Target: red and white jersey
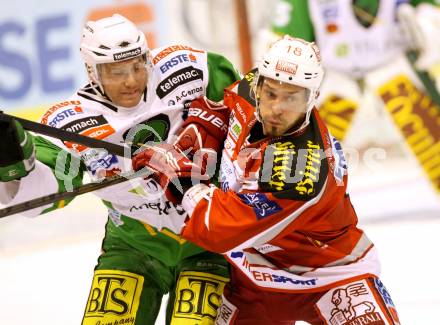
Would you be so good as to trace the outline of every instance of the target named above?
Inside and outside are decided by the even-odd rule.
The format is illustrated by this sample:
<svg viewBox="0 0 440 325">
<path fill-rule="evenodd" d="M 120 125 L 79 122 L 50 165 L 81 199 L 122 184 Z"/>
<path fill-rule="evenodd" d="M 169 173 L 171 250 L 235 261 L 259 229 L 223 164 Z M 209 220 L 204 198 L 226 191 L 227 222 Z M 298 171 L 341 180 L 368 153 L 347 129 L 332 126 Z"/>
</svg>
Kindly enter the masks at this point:
<svg viewBox="0 0 440 325">
<path fill-rule="evenodd" d="M 200 201 L 182 231 L 183 237 L 208 250 L 224 254 L 231 263 L 245 274 L 255 285 L 268 290 L 299 292 L 324 290 L 357 278 L 362 278 L 379 273 L 379 264 L 373 244 L 361 229 L 357 228 L 357 216 L 346 191 L 347 183 L 347 167 L 340 144 L 328 131 L 315 108 L 312 112 L 309 125 L 303 132 L 270 139 L 263 135 L 260 123 L 256 121 L 254 103 L 250 91 L 250 83 L 253 77 L 252 73 L 226 90 L 224 101 L 231 111 L 228 133 L 222 155 L 221 172 L 222 189 L 214 189 L 210 196 Z"/>
</svg>

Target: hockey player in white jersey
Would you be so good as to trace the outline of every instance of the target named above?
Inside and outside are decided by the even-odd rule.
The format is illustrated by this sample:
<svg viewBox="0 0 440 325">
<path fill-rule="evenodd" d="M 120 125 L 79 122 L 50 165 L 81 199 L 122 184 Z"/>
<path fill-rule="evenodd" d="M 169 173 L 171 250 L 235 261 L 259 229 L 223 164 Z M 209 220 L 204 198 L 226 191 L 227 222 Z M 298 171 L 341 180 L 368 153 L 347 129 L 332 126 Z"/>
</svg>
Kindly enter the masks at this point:
<svg viewBox="0 0 440 325">
<path fill-rule="evenodd" d="M 85 24 L 81 41 L 81 54 L 84 60 L 90 82 L 69 99 L 53 106 L 41 117 L 42 124 L 118 144 L 125 142 L 132 144 L 132 152 L 123 158 L 98 148 L 91 148 L 65 141 L 39 136 L 23 130 L 20 124 L 3 122 L 0 137 L 0 207 L 9 206 L 51 193 L 67 191 L 82 185 L 84 173 L 88 173 L 93 181 L 131 169 L 131 154 L 148 141 L 172 141 L 175 133 L 186 123 L 195 123 L 196 129 L 203 130 L 204 138 L 212 149 L 221 150 L 218 139 L 219 126 L 192 117 L 184 121 L 184 103 L 203 95 L 215 101 L 223 99 L 223 89 L 240 77 L 229 61 L 222 56 L 182 45 L 177 45 L 149 51 L 144 35 L 130 21 L 118 15 Z M 170 294 L 167 310 L 167 323 L 177 324 L 190 323 L 213 324 L 223 288 L 229 277 L 227 262 L 220 256 L 210 253 L 184 240 L 178 235 L 186 213 L 179 205 L 167 199 L 159 185 L 153 179 L 139 180 L 126 182 L 96 192 L 108 209 L 109 217 L 102 246 L 103 252 L 99 258 L 84 315 L 83 324 L 154 324 L 164 294 Z M 70 202 L 60 201 L 55 204 L 27 211 L 25 215 L 36 216 L 62 207 Z"/>
</svg>

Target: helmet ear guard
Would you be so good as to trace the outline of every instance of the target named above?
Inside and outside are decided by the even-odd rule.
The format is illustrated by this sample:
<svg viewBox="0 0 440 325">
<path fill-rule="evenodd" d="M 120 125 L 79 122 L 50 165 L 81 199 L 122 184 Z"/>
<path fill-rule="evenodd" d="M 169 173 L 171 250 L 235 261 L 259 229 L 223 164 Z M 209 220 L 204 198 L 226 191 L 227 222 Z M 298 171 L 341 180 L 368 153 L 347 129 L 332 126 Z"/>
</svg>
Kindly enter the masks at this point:
<svg viewBox="0 0 440 325">
<path fill-rule="evenodd" d="M 133 23 L 121 15 L 115 13 L 113 16 L 94 21 L 87 22 L 83 29 L 80 47 L 80 52 L 85 64 L 89 80 L 92 84 L 92 86 L 97 85 L 103 94 L 104 90 L 100 78 L 98 68 L 99 64 L 118 62 L 131 59 L 140 56 L 145 56 L 148 64 L 150 58 L 148 45 L 144 33 L 137 28 Z"/>
<path fill-rule="evenodd" d="M 308 125 L 311 112 L 319 95 L 319 88 L 324 75 L 319 49 L 315 43 L 292 37 L 285 35 L 283 38 L 273 43 L 269 49 L 263 56 L 258 65 L 258 70 L 253 82 L 252 89 L 255 93 L 255 97 L 257 97 L 257 89 L 264 76 L 281 82 L 298 86 L 305 88 L 309 90 L 309 94 L 307 103 L 306 118 L 304 122 L 298 129 L 301 129 Z M 258 98 L 256 98 L 257 118 L 261 120 L 259 109 L 259 103 Z"/>
</svg>

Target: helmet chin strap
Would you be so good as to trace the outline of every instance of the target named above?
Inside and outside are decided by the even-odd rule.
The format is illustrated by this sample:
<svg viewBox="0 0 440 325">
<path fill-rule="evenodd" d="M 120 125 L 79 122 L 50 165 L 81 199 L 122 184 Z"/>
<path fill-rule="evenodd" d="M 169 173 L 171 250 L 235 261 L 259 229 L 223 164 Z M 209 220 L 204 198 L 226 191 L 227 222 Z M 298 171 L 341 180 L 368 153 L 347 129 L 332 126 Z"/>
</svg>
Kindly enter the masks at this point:
<svg viewBox="0 0 440 325">
<path fill-rule="evenodd" d="M 91 87 L 96 95 L 99 96 L 103 97 L 104 96 L 109 97 L 107 96 L 106 96 L 102 88 L 99 84 L 94 81 L 90 79 L 89 79 Z"/>
<path fill-rule="evenodd" d="M 87 64 L 86 63 L 86 67 L 88 79 L 91 87 L 96 95 L 102 97 L 105 92 L 103 87 L 100 81 L 96 80 L 96 76 L 99 80 L 99 72 L 94 70 L 96 69 L 92 66 Z M 97 70 L 99 68 L 97 67 L 96 67 Z"/>
</svg>

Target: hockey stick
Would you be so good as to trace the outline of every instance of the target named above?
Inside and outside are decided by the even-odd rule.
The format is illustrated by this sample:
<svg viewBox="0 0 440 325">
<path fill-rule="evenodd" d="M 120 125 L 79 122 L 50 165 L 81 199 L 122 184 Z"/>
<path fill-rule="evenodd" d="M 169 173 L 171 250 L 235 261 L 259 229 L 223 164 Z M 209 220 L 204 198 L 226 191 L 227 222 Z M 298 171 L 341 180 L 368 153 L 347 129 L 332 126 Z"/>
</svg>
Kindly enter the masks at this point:
<svg viewBox="0 0 440 325">
<path fill-rule="evenodd" d="M 113 176 L 103 180 L 99 183 L 91 183 L 83 185 L 69 192 L 54 193 L 14 205 L 0 210 L 0 218 L 32 209 L 48 204 L 75 197 L 76 196 L 121 183 L 136 177 L 145 177 L 151 175 L 151 170 L 143 173 L 135 173 L 131 172 L 124 174 Z M 54 128 L 49 126 L 13 116 L 5 114 L 0 110 L 0 120 L 7 121 L 14 119 L 20 122 L 25 129 L 60 139 L 66 141 L 70 141 L 90 147 L 106 149 L 109 153 L 117 155 L 122 157 L 126 157 L 125 152 L 131 153 L 130 148 L 97 139 L 91 138 L 63 130 Z"/>
<path fill-rule="evenodd" d="M 92 183 L 86 184 L 74 189 L 70 192 L 66 192 L 56 193 L 51 194 L 27 201 L 2 209 L 0 209 L 0 218 L 8 216 L 22 212 L 36 208 L 52 203 L 71 198 L 87 193 L 104 188 L 121 183 L 134 178 L 139 177 L 146 177 L 152 174 L 152 172 L 148 170 L 147 172 L 141 173 L 136 173 L 130 172 L 125 174 L 117 175 L 105 179 L 99 183 Z"/>
<path fill-rule="evenodd" d="M 92 138 L 71 132 L 60 129 L 55 128 L 47 125 L 35 122 L 25 119 L 6 114 L 2 111 L 0 111 L 0 120 L 7 121 L 14 119 L 21 123 L 24 129 L 48 136 L 56 138 L 61 140 L 66 141 L 72 142 L 84 145 L 88 147 L 99 148 L 105 149 L 110 153 L 119 156 L 124 157 L 127 155 L 124 153 L 131 153 L 130 148 L 97 139 Z"/>
</svg>

